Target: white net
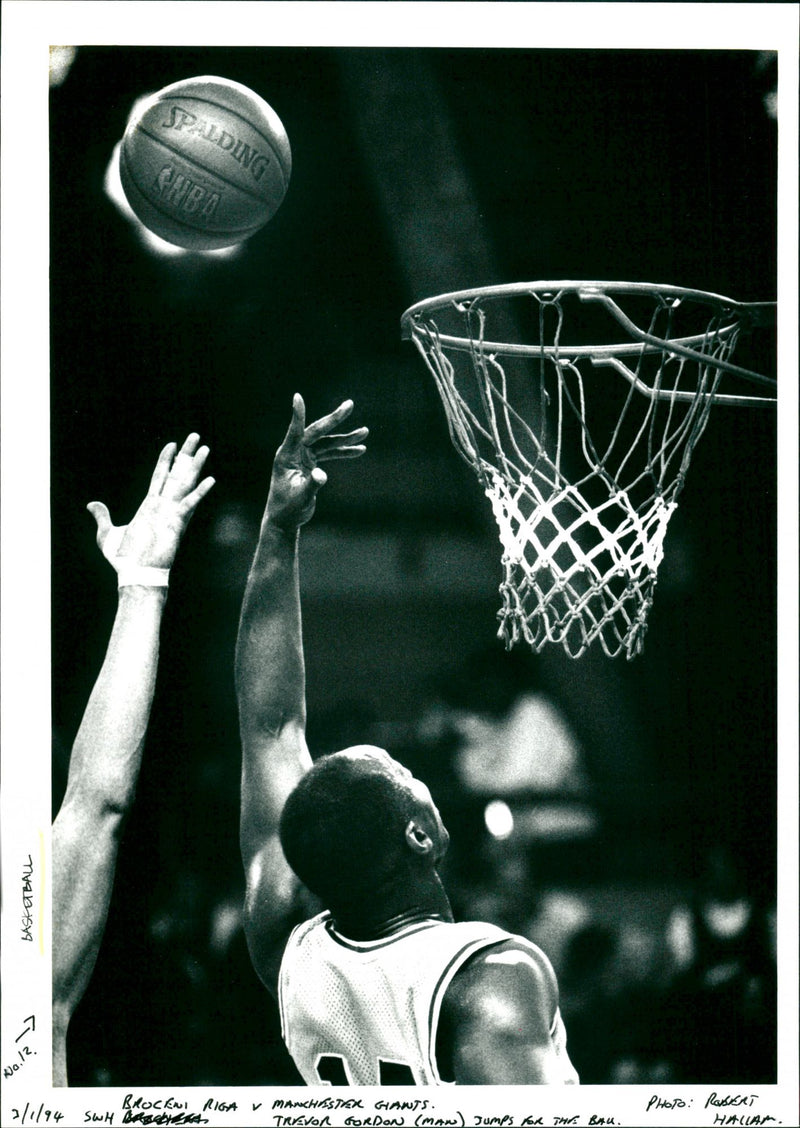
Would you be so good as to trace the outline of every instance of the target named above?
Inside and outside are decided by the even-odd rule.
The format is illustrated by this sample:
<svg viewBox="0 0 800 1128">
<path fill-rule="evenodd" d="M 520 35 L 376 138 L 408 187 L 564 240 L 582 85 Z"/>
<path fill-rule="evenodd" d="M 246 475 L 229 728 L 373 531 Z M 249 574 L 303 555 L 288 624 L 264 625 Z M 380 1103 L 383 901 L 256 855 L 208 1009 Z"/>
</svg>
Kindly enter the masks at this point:
<svg viewBox="0 0 800 1128">
<path fill-rule="evenodd" d="M 501 632 L 510 646 L 522 636 L 536 651 L 547 642 L 562 643 L 573 657 L 578 657 L 595 638 L 612 657 L 624 648 L 630 657 L 641 649 L 667 525 L 676 504 L 656 497 L 649 513 L 639 515 L 628 503 L 624 491 L 609 499 L 607 508 L 596 511 L 581 504 L 580 494 L 569 486 L 536 504 L 537 492 L 530 479 L 524 479 L 512 497 L 504 478 L 495 475 L 486 489 L 498 525 L 503 551 Z M 527 500 L 534 499 L 534 507 L 527 518 L 524 514 L 527 490 Z M 618 518 L 613 536 L 607 526 Z M 566 514 L 572 514 L 572 522 L 562 526 Z"/>
<path fill-rule="evenodd" d="M 548 643 L 561 644 L 569 655 L 577 658 L 596 640 L 610 657 L 623 653 L 630 659 L 642 649 L 668 522 L 676 507 L 693 450 L 706 425 L 714 398 L 743 403 L 752 397 L 719 395 L 721 373 L 763 379 L 730 363 L 742 320 L 729 309 L 694 300 L 689 291 L 596 284 L 542 284 L 452 295 L 413 307 L 404 317 L 404 333 L 413 339 L 437 383 L 455 447 L 475 470 L 492 506 L 503 550 L 499 633 L 509 647 L 522 638 L 536 651 Z M 594 347 L 580 343 L 580 335 L 592 335 L 597 314 L 608 320 L 608 310 L 629 335 L 621 345 Z M 563 343 L 565 316 L 578 306 L 577 342 Z M 625 298 L 625 314 L 616 303 Z"/>
</svg>

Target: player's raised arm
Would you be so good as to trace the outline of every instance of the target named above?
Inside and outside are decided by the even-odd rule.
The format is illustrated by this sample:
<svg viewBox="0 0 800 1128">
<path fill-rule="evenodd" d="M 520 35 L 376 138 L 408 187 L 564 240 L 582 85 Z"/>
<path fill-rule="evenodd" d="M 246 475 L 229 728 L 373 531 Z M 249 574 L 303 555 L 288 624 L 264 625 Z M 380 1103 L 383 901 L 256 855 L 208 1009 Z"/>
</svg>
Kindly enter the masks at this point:
<svg viewBox="0 0 800 1128">
<path fill-rule="evenodd" d="M 69 1021 L 86 988 L 95 963 L 107 917 L 122 825 L 133 801 L 156 680 L 160 628 L 167 592 L 169 572 L 182 536 L 197 505 L 214 484 L 213 478 L 199 479 L 209 451 L 193 433 L 176 455 L 176 444 L 170 442 L 159 455 L 147 495 L 128 526 L 113 526 L 106 505 L 96 501 L 87 506 L 97 522 L 97 543 L 118 573 L 118 604 L 105 659 L 86 708 L 72 749 L 65 796 L 52 828 L 53 876 L 53 1084 L 67 1085 L 66 1038 Z"/>
<path fill-rule="evenodd" d="M 299 883 L 284 859 L 278 835 L 280 817 L 287 796 L 312 764 L 305 740 L 305 675 L 301 623 L 298 555 L 299 529 L 314 513 L 317 492 L 327 479 L 320 461 L 357 457 L 365 451 L 366 427 L 342 435 L 336 429 L 352 413 L 352 401 L 346 401 L 333 412 L 306 427 L 304 401 L 295 395 L 291 424 L 274 460 L 269 494 L 245 591 L 236 649 L 235 673 L 243 758 L 240 839 L 246 881 L 245 930 L 254 967 L 268 988 L 274 992 L 283 944 L 296 910 Z"/>
</svg>

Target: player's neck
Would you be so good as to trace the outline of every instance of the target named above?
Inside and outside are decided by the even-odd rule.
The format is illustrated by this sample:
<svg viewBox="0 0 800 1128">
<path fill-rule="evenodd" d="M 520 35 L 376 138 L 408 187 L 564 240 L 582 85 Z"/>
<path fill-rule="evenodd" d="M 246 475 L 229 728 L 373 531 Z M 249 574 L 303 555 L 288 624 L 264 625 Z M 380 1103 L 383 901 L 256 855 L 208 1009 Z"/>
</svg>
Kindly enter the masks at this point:
<svg viewBox="0 0 800 1128">
<path fill-rule="evenodd" d="M 365 910 L 352 915 L 348 914 L 334 913 L 334 924 L 337 931 L 351 939 L 364 941 L 378 939 L 392 934 L 418 921 L 431 919 L 452 922 L 453 918 L 449 900 L 436 874 L 435 880 L 422 888 L 414 890 L 410 897 L 407 887 L 402 893 L 402 901 L 394 905 L 389 897 Z"/>
<path fill-rule="evenodd" d="M 436 920 L 444 921 L 453 918 L 447 918 L 441 914 L 422 911 L 415 912 L 409 911 L 388 919 L 379 925 L 357 928 L 357 936 L 353 930 L 341 928 L 337 919 L 335 923 L 336 930 L 342 934 L 353 940 L 365 941 L 381 939 L 393 935 L 411 925 L 421 921 Z"/>
</svg>

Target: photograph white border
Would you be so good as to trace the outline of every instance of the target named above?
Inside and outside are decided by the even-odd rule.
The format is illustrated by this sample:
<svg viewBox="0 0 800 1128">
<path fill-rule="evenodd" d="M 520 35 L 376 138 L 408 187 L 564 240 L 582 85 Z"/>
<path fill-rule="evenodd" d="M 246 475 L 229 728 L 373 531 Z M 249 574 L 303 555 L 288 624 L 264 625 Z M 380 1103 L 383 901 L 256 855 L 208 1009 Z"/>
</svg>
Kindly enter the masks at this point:
<svg viewBox="0 0 800 1128">
<path fill-rule="evenodd" d="M 163 3 L 6 1 L 2 5 L 2 1065 L 21 1063 L 2 1086 L 2 1123 L 63 1125 L 126 1121 L 123 1106 L 127 1091 L 148 1102 L 187 1102 L 189 1110 L 200 1114 L 206 1100 L 235 1103 L 236 1110 L 201 1112 L 214 1125 L 270 1125 L 282 1122 L 272 1106 L 281 1094 L 302 1100 L 304 1089 L 52 1090 L 50 1081 L 49 823 L 50 823 L 48 82 L 49 45 L 463 46 L 595 49 L 749 49 L 779 52 L 779 1080 L 777 1086 L 583 1087 L 568 1092 L 524 1089 L 439 1089 L 422 1093 L 404 1123 L 738 1124 L 797 1123 L 797 95 L 798 4 L 657 4 L 622 3 Z M 708 1103 L 711 1092 L 743 1099 L 727 1108 Z M 374 1091 L 364 1093 L 364 1110 L 356 1115 L 377 1117 Z M 19 942 L 24 899 L 31 941 Z M 348 1113 L 329 1113 L 331 1124 L 344 1123 Z"/>
</svg>

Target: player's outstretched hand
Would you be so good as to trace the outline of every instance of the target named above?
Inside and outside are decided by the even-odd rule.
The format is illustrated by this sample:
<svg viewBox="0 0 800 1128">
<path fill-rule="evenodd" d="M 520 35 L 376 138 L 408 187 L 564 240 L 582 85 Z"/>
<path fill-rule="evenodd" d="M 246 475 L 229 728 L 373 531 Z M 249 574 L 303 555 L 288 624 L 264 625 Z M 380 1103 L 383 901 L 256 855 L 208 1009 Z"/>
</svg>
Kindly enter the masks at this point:
<svg viewBox="0 0 800 1128">
<path fill-rule="evenodd" d="M 178 452 L 176 443 L 170 443 L 161 451 L 151 478 L 148 492 L 129 525 L 113 526 L 108 509 L 102 502 L 90 502 L 87 507 L 97 523 L 97 544 L 116 568 L 119 558 L 124 558 L 126 563 L 157 568 L 170 568 L 174 560 L 179 542 L 197 505 L 214 485 L 214 477 L 199 479 L 209 452 L 208 446 L 199 446 L 199 436 L 193 433 L 188 436 Z"/>
<path fill-rule="evenodd" d="M 307 522 L 314 512 L 317 492 L 327 480 L 327 474 L 319 465 L 321 461 L 358 457 L 366 452 L 364 441 L 369 433 L 367 427 L 360 427 L 348 433 L 334 433 L 336 429 L 353 411 L 353 402 L 347 399 L 334 411 L 307 426 L 305 422 L 305 405 L 301 395 L 295 394 L 293 401 L 293 414 L 287 433 L 275 456 L 266 513 L 269 522 L 284 529 L 296 528 Z"/>
</svg>

